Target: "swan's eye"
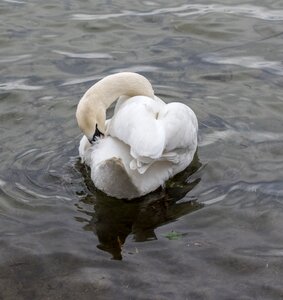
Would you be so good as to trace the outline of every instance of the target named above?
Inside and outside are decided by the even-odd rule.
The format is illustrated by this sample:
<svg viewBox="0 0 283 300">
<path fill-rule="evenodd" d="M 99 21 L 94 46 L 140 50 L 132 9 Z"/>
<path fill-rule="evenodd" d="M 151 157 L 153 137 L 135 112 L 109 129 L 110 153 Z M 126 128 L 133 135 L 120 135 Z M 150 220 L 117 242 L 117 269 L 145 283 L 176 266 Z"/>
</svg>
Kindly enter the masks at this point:
<svg viewBox="0 0 283 300">
<path fill-rule="evenodd" d="M 98 139 L 96 138 L 100 138 L 104 136 L 102 132 L 99 131 L 97 124 L 96 125 L 96 129 L 92 139 L 91 143 L 96 141 Z"/>
</svg>

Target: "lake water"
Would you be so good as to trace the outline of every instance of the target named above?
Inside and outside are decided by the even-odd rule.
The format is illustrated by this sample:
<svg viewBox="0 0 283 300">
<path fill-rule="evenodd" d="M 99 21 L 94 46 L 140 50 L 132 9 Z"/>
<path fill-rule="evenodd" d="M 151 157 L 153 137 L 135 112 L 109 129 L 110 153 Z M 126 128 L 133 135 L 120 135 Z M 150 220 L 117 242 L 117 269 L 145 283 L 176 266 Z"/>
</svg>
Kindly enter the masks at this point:
<svg viewBox="0 0 283 300">
<path fill-rule="evenodd" d="M 150 1 L 90 1 L 86 0 L 42 1 L 7 0 L 0 3 L 0 210 L 0 299 L 157 299 L 283 299 L 283 134 L 282 130 L 283 116 L 283 0 L 251 1 Z M 85 167 L 80 164 L 77 148 L 81 135 L 75 120 L 76 105 L 83 94 L 94 82 L 106 75 L 122 71 L 136 71 L 146 76 L 153 84 L 156 94 L 167 102 L 180 101 L 189 105 L 199 118 L 199 149 L 191 168 L 167 184 L 166 189 L 157 191 L 138 201 L 130 202 L 112 199 L 95 190 Z"/>
</svg>

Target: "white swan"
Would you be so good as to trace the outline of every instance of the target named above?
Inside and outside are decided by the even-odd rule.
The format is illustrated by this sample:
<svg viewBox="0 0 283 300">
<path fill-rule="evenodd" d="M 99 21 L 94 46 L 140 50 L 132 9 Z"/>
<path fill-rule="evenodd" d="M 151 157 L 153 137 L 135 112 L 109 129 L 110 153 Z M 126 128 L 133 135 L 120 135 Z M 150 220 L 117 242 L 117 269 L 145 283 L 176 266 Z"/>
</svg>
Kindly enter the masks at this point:
<svg viewBox="0 0 283 300">
<path fill-rule="evenodd" d="M 188 106 L 176 102 L 165 104 L 162 100 L 155 96 L 150 82 L 144 77 L 136 73 L 124 72 L 108 76 L 93 85 L 83 96 L 78 105 L 76 113 L 77 122 L 84 135 L 80 142 L 79 151 L 81 159 L 91 168 L 91 178 L 97 188 L 114 197 L 131 199 L 142 196 L 156 189 L 164 184 L 166 180 L 185 169 L 191 162 L 197 147 L 197 140 L 198 122 L 195 114 Z M 106 109 L 118 99 L 112 119 L 106 120 Z"/>
</svg>

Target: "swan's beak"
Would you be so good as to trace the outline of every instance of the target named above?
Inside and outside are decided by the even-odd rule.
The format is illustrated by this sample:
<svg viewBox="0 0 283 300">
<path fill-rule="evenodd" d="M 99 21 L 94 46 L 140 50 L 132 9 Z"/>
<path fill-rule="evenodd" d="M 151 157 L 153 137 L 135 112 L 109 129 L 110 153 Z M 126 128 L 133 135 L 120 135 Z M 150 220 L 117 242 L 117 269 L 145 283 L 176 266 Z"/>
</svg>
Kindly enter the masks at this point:
<svg viewBox="0 0 283 300">
<path fill-rule="evenodd" d="M 98 128 L 96 124 L 96 129 L 94 134 L 91 140 L 88 141 L 92 144 L 96 141 L 97 141 L 97 139 L 104 137 L 104 135 Z"/>
</svg>

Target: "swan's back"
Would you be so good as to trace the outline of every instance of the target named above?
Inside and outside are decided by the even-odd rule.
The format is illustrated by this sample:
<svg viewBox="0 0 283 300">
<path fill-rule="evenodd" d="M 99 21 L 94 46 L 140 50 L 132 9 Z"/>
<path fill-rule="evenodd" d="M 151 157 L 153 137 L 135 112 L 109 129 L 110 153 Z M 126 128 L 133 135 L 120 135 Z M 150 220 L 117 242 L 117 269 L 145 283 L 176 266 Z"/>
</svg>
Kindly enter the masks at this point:
<svg viewBox="0 0 283 300">
<path fill-rule="evenodd" d="M 129 99 L 125 99 L 117 105 L 114 115 L 111 120 L 108 121 L 106 137 L 97 141 L 92 147 L 86 139 L 82 139 L 80 147 L 80 154 L 82 158 L 91 168 L 91 177 L 96 187 L 109 195 L 119 198 L 126 198 L 130 199 L 144 195 L 156 189 L 164 184 L 169 178 L 182 171 L 189 165 L 192 160 L 197 147 L 197 132 L 198 128 L 197 119 L 193 111 L 188 107 L 181 103 L 171 103 L 166 105 L 163 101 L 156 97 L 153 99 L 143 96 L 136 96 Z"/>
</svg>

